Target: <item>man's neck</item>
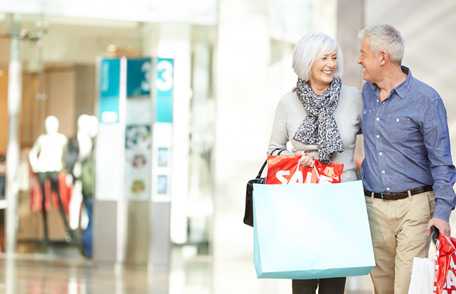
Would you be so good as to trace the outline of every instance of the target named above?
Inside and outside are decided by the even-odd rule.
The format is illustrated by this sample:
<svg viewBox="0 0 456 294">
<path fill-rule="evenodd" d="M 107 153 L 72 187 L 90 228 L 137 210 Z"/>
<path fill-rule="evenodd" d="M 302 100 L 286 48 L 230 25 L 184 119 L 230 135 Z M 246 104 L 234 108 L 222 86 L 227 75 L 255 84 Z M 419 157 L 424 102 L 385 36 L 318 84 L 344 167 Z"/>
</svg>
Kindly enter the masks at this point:
<svg viewBox="0 0 456 294">
<path fill-rule="evenodd" d="M 403 73 L 400 66 L 392 66 L 391 68 L 384 73 L 383 78 L 375 83 L 376 84 L 380 91 L 380 95 L 379 99 L 382 101 L 386 100 L 387 98 L 390 94 L 392 90 L 406 80 L 407 76 L 404 72 Z"/>
</svg>

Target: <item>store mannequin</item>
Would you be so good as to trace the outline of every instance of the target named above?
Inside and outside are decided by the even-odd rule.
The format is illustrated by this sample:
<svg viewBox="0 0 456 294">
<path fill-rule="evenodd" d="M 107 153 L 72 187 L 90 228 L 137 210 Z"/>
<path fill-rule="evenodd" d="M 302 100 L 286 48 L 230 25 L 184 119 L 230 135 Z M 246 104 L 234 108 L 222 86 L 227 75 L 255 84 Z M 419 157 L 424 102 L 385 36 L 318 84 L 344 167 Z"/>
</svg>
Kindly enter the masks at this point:
<svg viewBox="0 0 456 294">
<path fill-rule="evenodd" d="M 86 114 L 81 114 L 78 119 L 78 129 L 76 137 L 69 139 L 66 150 L 64 153 L 64 159 L 65 167 L 72 175 L 75 180 L 80 178 L 81 174 L 81 167 L 82 163 L 92 155 L 93 151 L 94 139 L 97 133 L 98 123 L 97 118 Z"/>
<path fill-rule="evenodd" d="M 46 134 L 40 135 L 29 153 L 29 159 L 32 169 L 38 176 L 42 198 L 42 211 L 44 235 L 44 240 L 46 244 L 49 242 L 48 225 L 47 219 L 46 202 L 45 183 L 49 180 L 51 184 L 51 192 L 55 192 L 57 195 L 59 210 L 66 229 L 70 237 L 73 236 L 68 223 L 64 210 L 59 188 L 58 175 L 63 168 L 62 158 L 65 147 L 67 143 L 67 138 L 58 132 L 59 122 L 55 116 L 50 116 L 46 118 L 45 124 Z"/>
<path fill-rule="evenodd" d="M 93 139 L 96 134 L 96 126 L 93 125 L 92 117 L 88 115 L 82 114 L 78 119 L 78 131 L 77 136 L 79 147 L 79 161 L 83 161 L 88 158 L 91 154 L 93 149 Z"/>
<path fill-rule="evenodd" d="M 81 115 L 78 119 L 78 127 L 77 140 L 79 148 L 79 159 L 74 174 L 76 174 L 81 183 L 83 201 L 88 217 L 88 223 L 82 235 L 82 252 L 87 257 L 92 257 L 92 230 L 93 208 L 93 199 L 95 192 L 95 166 L 93 150 L 94 150 L 94 140 L 97 133 L 97 118 L 89 115 Z"/>
</svg>

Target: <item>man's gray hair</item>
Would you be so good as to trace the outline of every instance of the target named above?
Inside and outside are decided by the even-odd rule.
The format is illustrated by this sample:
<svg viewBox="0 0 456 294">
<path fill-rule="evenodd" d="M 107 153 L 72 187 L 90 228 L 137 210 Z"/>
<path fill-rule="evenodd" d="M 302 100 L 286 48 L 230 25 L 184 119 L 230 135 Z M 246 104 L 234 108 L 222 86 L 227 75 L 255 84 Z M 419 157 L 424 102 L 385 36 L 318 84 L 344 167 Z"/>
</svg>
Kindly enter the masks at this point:
<svg viewBox="0 0 456 294">
<path fill-rule="evenodd" d="M 382 25 L 375 25 L 367 27 L 362 30 L 359 35 L 360 39 L 368 39 L 371 49 L 377 52 L 383 50 L 390 55 L 391 59 L 396 62 L 401 64 L 403 58 L 404 52 L 404 42 L 400 32 L 391 25 L 384 24 Z"/>
<path fill-rule="evenodd" d="M 301 38 L 296 45 L 293 57 L 293 68 L 298 77 L 307 82 L 310 78 L 310 70 L 314 61 L 319 57 L 324 54 L 335 52 L 337 56 L 335 77 L 341 77 L 343 72 L 343 59 L 342 52 L 336 41 L 328 35 L 321 33 L 310 33 Z"/>
</svg>

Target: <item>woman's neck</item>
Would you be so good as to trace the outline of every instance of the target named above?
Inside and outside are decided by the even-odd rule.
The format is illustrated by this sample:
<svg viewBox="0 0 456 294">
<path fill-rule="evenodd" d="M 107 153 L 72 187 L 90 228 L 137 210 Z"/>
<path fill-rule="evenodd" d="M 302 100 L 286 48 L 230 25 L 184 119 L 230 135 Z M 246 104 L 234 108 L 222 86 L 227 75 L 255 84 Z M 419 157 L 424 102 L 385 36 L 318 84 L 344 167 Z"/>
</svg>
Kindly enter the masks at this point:
<svg viewBox="0 0 456 294">
<path fill-rule="evenodd" d="M 330 84 L 323 83 L 321 82 L 317 82 L 311 79 L 309 81 L 310 88 L 311 86 L 312 91 L 318 95 L 320 95 L 322 94 L 329 88 Z"/>
</svg>

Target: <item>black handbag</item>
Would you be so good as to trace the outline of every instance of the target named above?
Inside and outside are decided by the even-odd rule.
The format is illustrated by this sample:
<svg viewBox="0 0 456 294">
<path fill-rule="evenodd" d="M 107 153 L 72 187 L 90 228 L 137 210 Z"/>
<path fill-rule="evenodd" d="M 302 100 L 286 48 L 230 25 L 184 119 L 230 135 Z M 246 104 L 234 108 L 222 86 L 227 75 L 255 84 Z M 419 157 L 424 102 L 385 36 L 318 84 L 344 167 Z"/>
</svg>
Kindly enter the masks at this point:
<svg viewBox="0 0 456 294">
<path fill-rule="evenodd" d="M 261 177 L 261 176 L 265 167 L 266 167 L 267 161 L 267 159 L 263 164 L 260 170 L 255 178 L 248 181 L 246 189 L 245 204 L 245 208 L 244 217 L 243 221 L 245 225 L 253 226 L 253 201 L 252 197 L 253 191 L 253 184 L 264 184 L 266 179 Z"/>
<path fill-rule="evenodd" d="M 253 197 L 252 199 L 253 191 L 253 184 L 265 184 L 265 178 L 261 177 L 263 173 L 263 171 L 267 164 L 267 160 L 265 160 L 258 173 L 256 177 L 256 178 L 249 180 L 246 187 L 245 206 L 244 216 L 243 220 L 244 224 L 248 225 L 253 227 Z M 280 153 L 284 151 L 284 150 L 280 148 L 275 148 L 271 153 L 271 155 L 274 151 L 279 150 L 278 155 L 280 155 Z"/>
</svg>

